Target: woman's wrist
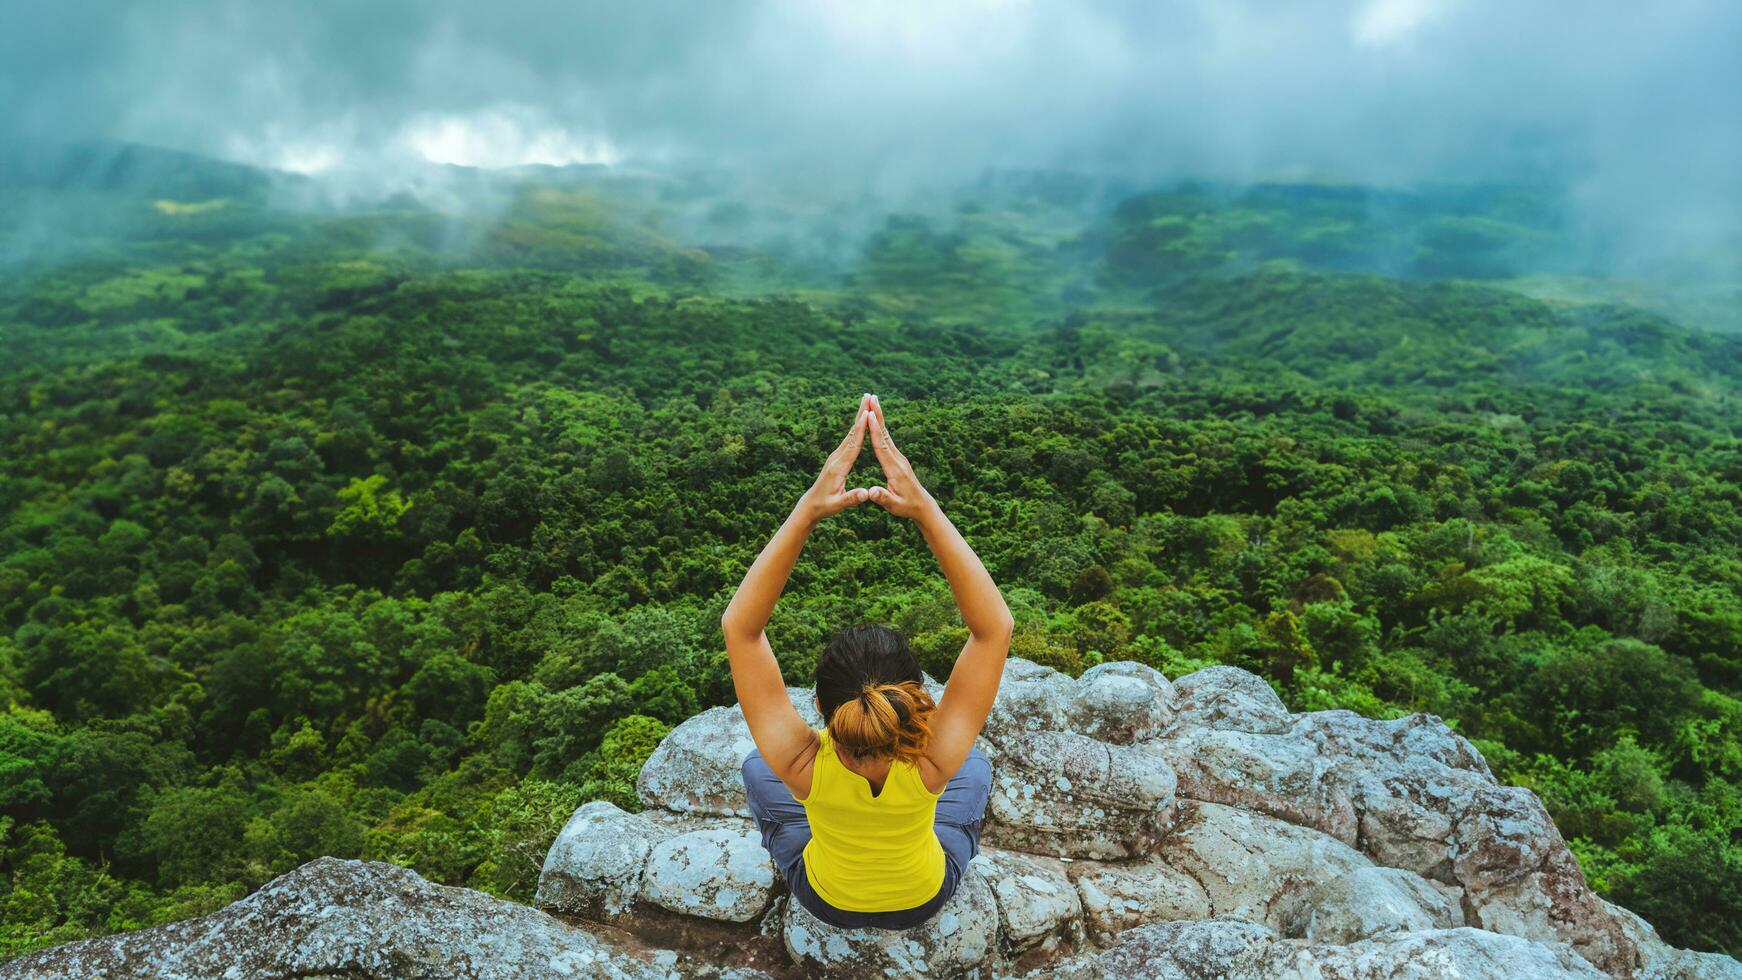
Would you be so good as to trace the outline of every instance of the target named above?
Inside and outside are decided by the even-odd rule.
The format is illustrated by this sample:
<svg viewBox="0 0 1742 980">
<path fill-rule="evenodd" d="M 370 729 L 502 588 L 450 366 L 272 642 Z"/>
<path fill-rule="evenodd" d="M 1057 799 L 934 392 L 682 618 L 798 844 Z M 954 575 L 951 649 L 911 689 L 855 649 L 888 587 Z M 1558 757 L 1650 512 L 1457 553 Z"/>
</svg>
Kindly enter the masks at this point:
<svg viewBox="0 0 1742 980">
<path fill-rule="evenodd" d="M 923 528 L 929 525 L 936 525 L 947 521 L 941 507 L 929 493 L 922 491 L 924 498 L 918 510 L 913 516 L 914 522 Z"/>
<path fill-rule="evenodd" d="M 802 528 L 807 531 L 814 529 L 825 517 L 821 506 L 808 491 L 798 501 L 795 505 L 792 514 Z"/>
</svg>

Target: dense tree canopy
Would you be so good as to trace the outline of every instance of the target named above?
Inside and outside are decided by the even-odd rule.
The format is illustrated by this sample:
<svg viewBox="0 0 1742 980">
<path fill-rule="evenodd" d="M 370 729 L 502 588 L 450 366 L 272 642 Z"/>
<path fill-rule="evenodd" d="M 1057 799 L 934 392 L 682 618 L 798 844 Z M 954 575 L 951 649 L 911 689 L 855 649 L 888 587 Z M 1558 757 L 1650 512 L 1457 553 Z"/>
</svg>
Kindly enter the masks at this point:
<svg viewBox="0 0 1742 980">
<path fill-rule="evenodd" d="M 0 387 L 0 956 L 105 931 L 171 921 L 215 908 L 321 853 L 401 861 L 429 877 L 527 900 L 554 830 L 586 798 L 635 807 L 634 773 L 670 725 L 732 696 L 717 621 L 739 578 L 844 430 L 860 391 L 879 392 L 905 453 L 1005 589 L 1019 625 L 1012 652 L 1075 673 L 1103 660 L 1136 659 L 1174 675 L 1219 662 L 1263 673 L 1295 710 L 1347 707 L 1378 718 L 1430 710 L 1476 741 L 1502 779 L 1540 792 L 1597 889 L 1641 912 L 1675 943 L 1742 953 L 1742 344 L 1628 306 L 1552 304 L 1497 285 L 1539 255 L 1538 214 L 1509 197 L 1376 206 L 1306 189 L 1260 188 L 1232 198 L 1186 186 L 1089 208 L 1078 191 L 1044 182 L 950 214 L 889 216 L 842 273 L 797 244 L 703 247 L 716 228 L 666 228 L 644 194 L 538 187 L 489 222 L 445 222 L 415 210 L 297 217 L 250 204 L 155 211 L 84 259 L 11 272 L 0 283 L 0 324 L 11 351 Z M 768 631 L 791 681 L 802 684 L 831 630 L 865 618 L 899 624 L 934 675 L 945 676 L 965 634 L 918 533 L 871 507 L 826 522 L 809 542 Z"/>
</svg>

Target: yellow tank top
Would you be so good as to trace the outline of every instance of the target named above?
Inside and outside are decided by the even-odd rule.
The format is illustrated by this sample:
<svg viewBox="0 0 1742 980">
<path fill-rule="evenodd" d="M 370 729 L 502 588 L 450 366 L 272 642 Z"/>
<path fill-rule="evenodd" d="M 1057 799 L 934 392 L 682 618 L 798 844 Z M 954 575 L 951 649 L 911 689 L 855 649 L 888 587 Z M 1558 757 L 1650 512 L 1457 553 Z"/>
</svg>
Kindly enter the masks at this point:
<svg viewBox="0 0 1742 980">
<path fill-rule="evenodd" d="M 810 791 L 803 803 L 813 836 L 803 851 L 806 878 L 819 897 L 836 909 L 859 912 L 900 911 L 920 906 L 936 897 L 945 877 L 945 855 L 933 827 L 937 802 L 942 793 L 929 792 L 915 764 L 893 761 L 881 792 L 873 797 L 867 780 L 841 763 L 826 728 L 818 732 L 820 743 L 813 767 Z"/>
</svg>

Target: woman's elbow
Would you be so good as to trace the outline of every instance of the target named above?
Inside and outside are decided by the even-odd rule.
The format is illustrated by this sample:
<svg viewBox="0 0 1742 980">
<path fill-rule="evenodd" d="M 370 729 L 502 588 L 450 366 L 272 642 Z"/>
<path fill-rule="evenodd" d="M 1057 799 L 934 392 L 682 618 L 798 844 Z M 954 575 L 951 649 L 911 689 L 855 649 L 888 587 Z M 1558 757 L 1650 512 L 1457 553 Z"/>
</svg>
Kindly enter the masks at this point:
<svg viewBox="0 0 1742 980">
<path fill-rule="evenodd" d="M 988 627 L 985 638 L 1008 643 L 1013 635 L 1015 624 L 1011 614 L 1006 609 L 1002 615 L 994 619 L 993 623 Z"/>
<path fill-rule="evenodd" d="M 726 612 L 721 619 L 721 629 L 724 636 L 731 639 L 755 636 L 754 635 L 761 630 L 750 631 L 738 617 L 734 616 L 731 612 Z"/>
</svg>

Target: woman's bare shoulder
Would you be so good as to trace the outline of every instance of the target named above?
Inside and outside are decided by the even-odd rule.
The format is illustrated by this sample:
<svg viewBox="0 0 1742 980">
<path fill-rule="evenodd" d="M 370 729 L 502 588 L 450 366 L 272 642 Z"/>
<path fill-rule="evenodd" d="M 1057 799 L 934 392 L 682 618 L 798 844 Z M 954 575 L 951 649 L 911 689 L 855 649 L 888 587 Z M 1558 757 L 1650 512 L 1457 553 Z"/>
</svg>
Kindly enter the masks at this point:
<svg viewBox="0 0 1742 980">
<path fill-rule="evenodd" d="M 933 795 L 940 795 L 954 776 L 954 772 L 947 772 L 928 757 L 922 756 L 914 765 L 927 791 Z"/>
<path fill-rule="evenodd" d="M 812 734 L 808 742 L 800 752 L 795 756 L 786 773 L 781 776 L 783 782 L 792 793 L 796 801 L 802 802 L 810 793 L 817 759 L 820 755 L 826 734 L 825 730 L 812 729 Z"/>
</svg>

